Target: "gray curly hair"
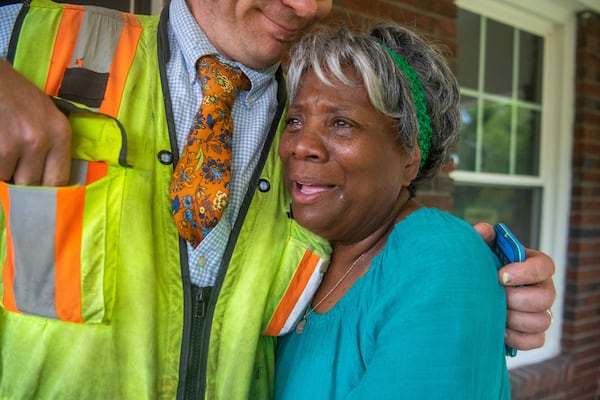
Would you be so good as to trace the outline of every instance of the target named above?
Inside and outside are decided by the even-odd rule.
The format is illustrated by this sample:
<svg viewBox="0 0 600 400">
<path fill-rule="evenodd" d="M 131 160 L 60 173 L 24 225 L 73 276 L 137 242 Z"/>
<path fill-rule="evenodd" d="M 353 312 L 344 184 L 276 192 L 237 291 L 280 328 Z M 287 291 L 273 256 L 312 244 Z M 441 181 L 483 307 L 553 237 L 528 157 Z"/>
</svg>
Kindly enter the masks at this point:
<svg viewBox="0 0 600 400">
<path fill-rule="evenodd" d="M 450 149 L 458 142 L 460 126 L 460 106 L 458 83 L 440 52 L 415 32 L 391 22 L 377 24 L 366 32 L 353 31 L 348 28 L 324 28 L 304 37 L 292 48 L 289 68 L 287 74 L 287 85 L 291 102 L 294 98 L 303 75 L 311 68 L 324 84 L 333 85 L 325 74 L 330 74 L 343 84 L 350 86 L 364 84 L 371 102 L 378 111 L 398 121 L 398 140 L 410 150 L 418 146 L 419 124 L 409 80 L 382 46 L 387 47 L 405 59 L 419 77 L 425 93 L 428 114 L 431 120 L 432 135 L 429 153 L 411 187 L 413 196 L 415 183 L 434 175 L 448 159 Z M 360 75 L 363 82 L 355 82 L 342 71 L 345 66 L 352 66 Z"/>
</svg>

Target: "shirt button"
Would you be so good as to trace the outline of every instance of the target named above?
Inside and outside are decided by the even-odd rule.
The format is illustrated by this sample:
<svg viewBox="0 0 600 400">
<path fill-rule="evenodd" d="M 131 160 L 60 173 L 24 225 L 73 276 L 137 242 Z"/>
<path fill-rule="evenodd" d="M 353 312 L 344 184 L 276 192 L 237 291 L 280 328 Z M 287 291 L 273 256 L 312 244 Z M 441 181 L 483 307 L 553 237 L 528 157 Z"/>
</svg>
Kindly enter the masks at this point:
<svg viewBox="0 0 600 400">
<path fill-rule="evenodd" d="M 260 179 L 258 183 L 258 189 L 259 191 L 264 193 L 269 191 L 270 189 L 270 184 L 267 180 L 263 179 Z"/>
<path fill-rule="evenodd" d="M 161 164 L 165 165 L 169 165 L 173 163 L 173 155 L 170 151 L 166 150 L 161 150 L 158 154 L 158 158 Z"/>
</svg>

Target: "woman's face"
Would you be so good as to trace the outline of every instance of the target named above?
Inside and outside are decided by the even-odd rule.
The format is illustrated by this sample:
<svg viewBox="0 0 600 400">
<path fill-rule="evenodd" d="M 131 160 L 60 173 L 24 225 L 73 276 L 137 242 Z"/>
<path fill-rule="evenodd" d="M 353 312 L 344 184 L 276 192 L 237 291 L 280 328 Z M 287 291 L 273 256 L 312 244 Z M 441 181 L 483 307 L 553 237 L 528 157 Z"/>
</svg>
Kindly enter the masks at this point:
<svg viewBox="0 0 600 400">
<path fill-rule="evenodd" d="M 287 116 L 286 127 L 281 139 L 279 150 L 292 200 L 293 217 L 303 226 L 333 242 L 353 243 L 363 239 L 387 222 L 394 220 L 396 212 L 407 198 L 400 195 L 402 188 L 408 186 L 417 174 L 419 161 L 418 151 L 410 152 L 396 140 L 397 124 L 393 119 L 380 113 L 373 107 L 363 86 L 349 87 L 338 82 L 333 86 L 326 85 L 310 70 L 304 76 Z M 347 66 L 344 71 L 359 82 L 358 74 Z"/>
</svg>

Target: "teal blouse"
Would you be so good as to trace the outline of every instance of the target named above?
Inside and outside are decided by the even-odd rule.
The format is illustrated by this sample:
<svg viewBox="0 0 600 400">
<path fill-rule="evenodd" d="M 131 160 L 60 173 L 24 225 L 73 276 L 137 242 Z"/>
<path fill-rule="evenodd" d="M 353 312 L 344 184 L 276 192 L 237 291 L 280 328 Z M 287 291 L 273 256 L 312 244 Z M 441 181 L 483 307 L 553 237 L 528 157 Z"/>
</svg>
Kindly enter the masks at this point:
<svg viewBox="0 0 600 400">
<path fill-rule="evenodd" d="M 275 399 L 428 399 L 460 400 L 469 399 L 510 399 L 510 388 L 505 358 L 504 337 L 506 306 L 504 290 L 498 282 L 497 269 L 499 262 L 479 236 L 467 223 L 439 210 L 424 208 L 416 211 L 395 226 L 380 254 L 373 259 L 370 269 L 331 310 L 324 314 L 311 313 L 301 335 L 294 332 L 280 339 L 277 350 Z"/>
</svg>

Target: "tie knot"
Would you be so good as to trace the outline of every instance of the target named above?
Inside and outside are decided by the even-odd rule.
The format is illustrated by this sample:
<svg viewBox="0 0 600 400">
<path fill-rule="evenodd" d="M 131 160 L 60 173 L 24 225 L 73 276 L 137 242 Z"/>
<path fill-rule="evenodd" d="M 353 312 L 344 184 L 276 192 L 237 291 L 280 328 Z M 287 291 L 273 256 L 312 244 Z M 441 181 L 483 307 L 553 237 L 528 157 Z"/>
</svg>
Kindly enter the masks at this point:
<svg viewBox="0 0 600 400">
<path fill-rule="evenodd" d="M 197 63 L 197 67 L 201 82 L 203 96 L 211 102 L 219 100 L 227 103 L 232 104 L 236 94 L 237 90 L 246 90 L 250 89 L 250 81 L 241 69 L 230 66 L 219 61 L 213 56 L 202 56 Z"/>
</svg>

